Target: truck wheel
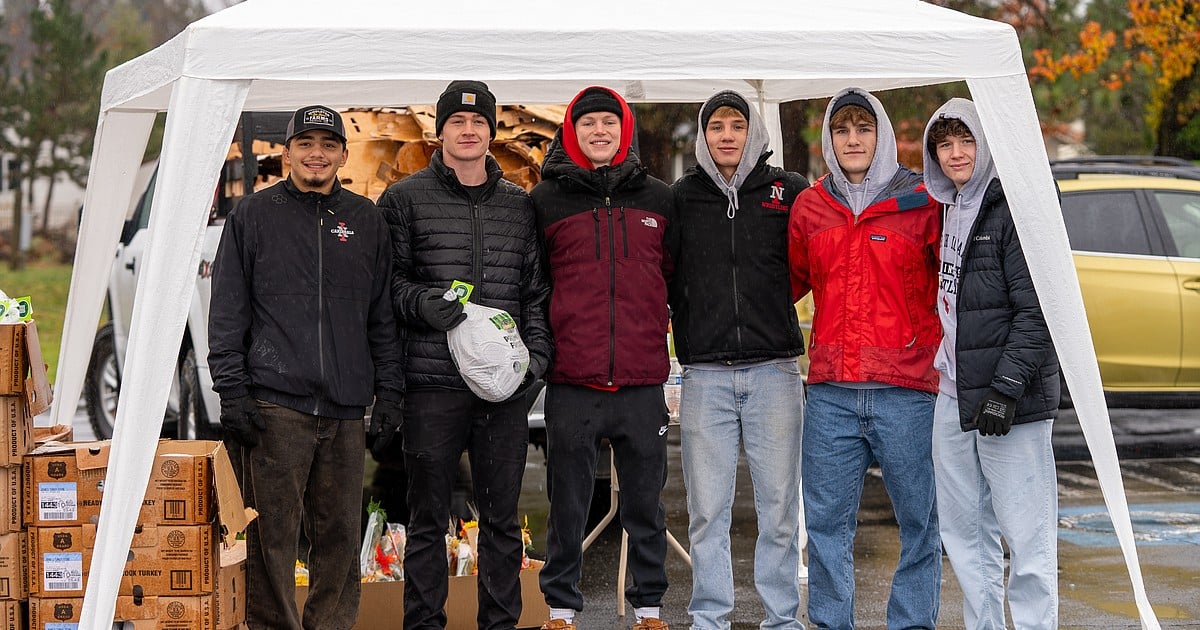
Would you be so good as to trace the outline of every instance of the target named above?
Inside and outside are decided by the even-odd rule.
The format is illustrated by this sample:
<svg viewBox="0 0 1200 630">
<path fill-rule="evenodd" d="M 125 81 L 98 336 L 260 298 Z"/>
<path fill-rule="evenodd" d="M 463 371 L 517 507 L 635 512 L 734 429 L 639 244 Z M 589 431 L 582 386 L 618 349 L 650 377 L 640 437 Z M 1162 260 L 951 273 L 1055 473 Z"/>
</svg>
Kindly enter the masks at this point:
<svg viewBox="0 0 1200 630">
<path fill-rule="evenodd" d="M 176 416 L 176 439 L 196 440 L 201 439 L 212 439 L 217 437 L 209 424 L 200 389 L 195 349 L 188 343 L 177 365 L 177 379 L 179 390 L 179 410 Z"/>
<path fill-rule="evenodd" d="M 85 380 L 85 401 L 90 423 L 96 439 L 108 439 L 112 437 L 121 383 L 121 378 L 115 354 L 112 323 L 100 327 L 96 334 Z"/>
</svg>

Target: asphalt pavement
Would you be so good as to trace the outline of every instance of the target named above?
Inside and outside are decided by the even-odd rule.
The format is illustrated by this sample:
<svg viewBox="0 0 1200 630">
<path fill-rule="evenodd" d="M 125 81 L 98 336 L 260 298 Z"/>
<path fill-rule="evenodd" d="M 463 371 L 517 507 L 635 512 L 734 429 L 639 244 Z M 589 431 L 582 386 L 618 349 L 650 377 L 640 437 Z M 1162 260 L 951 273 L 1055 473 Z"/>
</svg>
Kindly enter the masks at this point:
<svg viewBox="0 0 1200 630">
<path fill-rule="evenodd" d="M 1163 628 L 1200 628 L 1200 458 L 1200 409 L 1142 410 L 1112 409 L 1111 415 L 1148 595 Z M 1082 434 L 1072 411 L 1066 409 L 1056 424 L 1054 439 L 1060 479 L 1060 628 L 1140 628 L 1129 579 L 1103 502 Z M 878 470 L 872 467 L 866 477 L 855 548 L 856 576 L 856 622 L 858 628 L 885 628 L 890 577 L 898 558 L 899 534 Z M 625 617 L 617 617 L 617 570 L 620 554 L 620 532 L 616 524 L 609 526 L 586 553 L 581 588 L 585 596 L 585 610 L 576 618 L 579 629 L 630 628 L 633 611 L 627 607 Z M 753 585 L 753 547 L 757 532 L 749 474 L 743 457 L 738 473 L 732 530 L 736 607 L 731 619 L 734 630 L 757 628 L 764 615 Z M 545 478 L 544 455 L 531 449 L 524 482 L 522 505 L 534 530 L 535 548 L 544 551 Z M 687 547 L 687 517 L 677 433 L 671 432 L 668 486 L 663 494 L 668 529 Z M 670 587 L 664 600 L 663 617 L 673 628 L 689 628 L 690 566 L 669 551 L 667 565 Z M 962 628 L 962 595 L 948 561 L 944 560 L 939 628 Z"/>
<path fill-rule="evenodd" d="M 1164 628 L 1200 628 L 1200 409 L 1137 410 L 1111 409 L 1111 417 L 1148 596 Z M 1123 559 L 1110 523 L 1081 432 L 1072 412 L 1066 409 L 1055 425 L 1054 439 L 1059 479 L 1060 628 L 1140 628 Z M 857 584 L 856 619 L 858 628 L 885 628 L 886 603 L 891 573 L 898 557 L 898 532 L 877 468 L 868 471 L 858 524 L 855 552 Z M 576 621 L 580 629 L 630 628 L 633 609 L 627 608 L 625 617 L 617 616 L 620 527 L 615 522 L 603 530 L 593 546 L 586 551 L 581 586 L 587 605 Z M 763 613 L 753 585 L 753 546 L 757 533 L 749 475 L 743 459 L 738 473 L 732 527 L 736 609 L 730 619 L 735 630 L 757 628 Z M 521 506 L 534 538 L 534 557 L 542 557 L 545 547 L 546 492 L 545 454 L 531 447 L 523 483 Z M 663 495 L 668 528 L 687 549 L 686 497 L 680 465 L 678 432 L 670 434 L 668 485 Z M 690 566 L 676 554 L 669 551 L 667 565 L 670 587 L 663 603 L 663 619 L 676 629 L 689 627 Z M 948 562 L 944 561 L 939 628 L 962 628 L 961 593 Z M 76 441 L 93 437 L 85 415 L 77 414 L 74 423 Z M 601 499 L 596 507 L 597 515 L 606 507 Z"/>
</svg>

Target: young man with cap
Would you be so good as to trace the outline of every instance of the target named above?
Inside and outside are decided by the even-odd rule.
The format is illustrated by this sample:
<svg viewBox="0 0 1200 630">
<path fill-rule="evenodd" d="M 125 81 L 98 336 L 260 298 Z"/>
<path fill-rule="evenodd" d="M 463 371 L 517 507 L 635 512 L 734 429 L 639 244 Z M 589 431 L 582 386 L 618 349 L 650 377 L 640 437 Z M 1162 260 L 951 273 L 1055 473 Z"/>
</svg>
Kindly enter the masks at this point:
<svg viewBox="0 0 1200 630">
<path fill-rule="evenodd" d="M 675 216 L 669 187 L 647 173 L 631 148 L 634 131 L 633 111 L 614 90 L 591 86 L 578 94 L 567 107 L 565 124 L 549 148 L 542 169 L 543 180 L 531 191 L 552 281 L 551 329 L 555 340 L 554 366 L 549 373 L 545 409 L 548 444 L 548 487 L 547 560 L 539 579 L 552 616 L 543 628 L 572 630 L 574 617 L 584 604 L 578 585 L 581 573 L 582 545 L 601 441 L 607 439 L 612 447 L 621 490 L 619 519 L 629 536 L 631 584 L 625 594 L 635 609 L 635 630 L 666 629 L 658 610 L 667 587 L 665 513 L 659 498 L 666 479 L 666 440 L 668 417 L 662 386 L 670 370 L 666 340 L 668 320 L 666 286 L 673 269 Z"/>
<path fill-rule="evenodd" d="M 941 565 L 931 449 L 933 406 L 939 380 L 932 361 L 942 334 L 934 306 L 937 288 L 938 204 L 924 191 L 921 176 L 898 164 L 895 133 L 880 101 L 867 92 L 852 87 L 836 94 L 827 107 L 822 133 L 823 156 L 830 171 L 796 198 L 789 225 L 789 260 L 794 297 L 800 298 L 811 289 L 815 305 L 803 437 L 803 500 L 809 539 L 809 621 L 821 628 L 852 629 L 855 582 L 853 540 L 865 473 L 877 461 L 898 522 L 901 546 L 887 609 L 887 628 L 935 628 L 939 604 Z"/>
<path fill-rule="evenodd" d="M 370 431 L 379 443 L 389 441 L 400 426 L 404 391 L 401 358 L 390 299 L 390 247 L 386 225 L 372 201 L 342 188 L 336 174 L 348 157 L 341 115 L 328 107 L 312 106 L 297 110 L 288 125 L 282 159 L 291 168 L 286 180 L 246 197 L 226 220 L 213 268 L 209 364 L 221 402 L 220 418 L 247 502 L 259 515 L 247 529 L 247 624 L 252 628 L 302 628 L 295 604 L 295 565 L 302 521 L 309 545 L 310 589 L 303 616 L 304 628 L 351 628 L 357 617 L 360 587 L 358 557 L 362 495 L 347 490 L 363 486 L 364 409 L 374 403 Z"/>
<path fill-rule="evenodd" d="M 1014 627 L 1021 630 L 1058 628 L 1057 485 L 1051 435 L 1060 395 L 1058 362 L 1015 226 L 973 102 L 955 97 L 940 108 L 926 126 L 924 149 L 924 179 L 930 194 L 944 206 L 938 310 L 944 333 L 935 361 L 941 380 L 935 410 L 933 448 L 941 538 L 964 595 L 964 624 L 967 629 L 1006 628 L 1003 537 L 1009 548 L 1008 602 Z"/>
<path fill-rule="evenodd" d="M 683 368 L 680 415 L 684 480 L 687 490 L 693 582 L 690 610 L 694 628 L 729 629 L 734 603 L 730 529 L 740 445 L 744 446 L 751 472 L 758 525 L 754 567 L 755 583 L 766 613 L 762 628 L 799 630 L 800 502 L 800 449 L 804 393 L 796 358 L 805 351 L 788 279 L 788 217 L 793 200 L 809 183 L 800 175 L 769 165 L 768 134 L 759 114 L 735 91 L 720 91 L 701 107 L 695 151 L 697 164 L 672 186 L 680 225 L 680 253 L 670 292 L 675 353 Z"/>
<path fill-rule="evenodd" d="M 548 365 L 552 346 L 545 314 L 550 287 L 545 279 L 530 198 L 521 187 L 502 179 L 502 169 L 487 152 L 496 128 L 496 100 L 484 82 L 452 81 L 438 99 L 435 128 L 443 146 L 433 153 L 428 167 L 389 187 L 378 200 L 391 231 L 393 260 L 392 299 L 406 353 L 407 402 L 403 432 L 410 516 L 405 561 L 404 627 L 409 630 L 445 627 L 448 584 L 445 537 L 450 516 L 450 497 L 462 451 L 469 454 L 478 517 L 478 627 L 482 630 L 511 630 L 522 613 L 519 574 L 524 544 L 518 519 L 518 502 L 529 440 L 523 387 L 505 402 L 488 403 L 471 392 L 451 359 L 446 332 L 466 319 L 461 303 L 441 298 L 454 280 L 472 283 L 471 302 L 508 311 L 530 353 L 527 384 L 541 377 Z"/>
</svg>

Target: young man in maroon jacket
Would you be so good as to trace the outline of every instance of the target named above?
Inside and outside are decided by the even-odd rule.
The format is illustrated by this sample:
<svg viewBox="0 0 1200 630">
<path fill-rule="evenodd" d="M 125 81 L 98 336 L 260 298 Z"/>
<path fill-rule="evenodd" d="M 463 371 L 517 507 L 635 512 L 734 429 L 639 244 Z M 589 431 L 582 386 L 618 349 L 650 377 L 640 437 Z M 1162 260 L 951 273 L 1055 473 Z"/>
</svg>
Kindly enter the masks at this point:
<svg viewBox="0 0 1200 630">
<path fill-rule="evenodd" d="M 666 184 L 648 174 L 631 148 L 635 123 L 630 108 L 612 89 L 592 86 L 579 93 L 567 108 L 567 122 L 549 150 L 543 166 L 543 181 L 531 192 L 552 281 L 550 326 L 555 340 L 554 364 L 547 376 L 548 491 L 550 496 L 546 564 L 541 571 L 541 586 L 552 615 L 543 628 L 572 630 L 575 613 L 584 607 L 579 587 L 583 538 L 601 440 L 607 439 L 612 446 L 621 487 L 620 519 L 629 536 L 632 583 L 625 594 L 635 609 L 635 630 L 662 629 L 659 607 L 668 584 L 665 571 L 666 531 L 660 496 L 666 477 L 666 440 L 668 417 L 662 386 L 670 371 L 667 347 L 667 283 L 673 267 L 674 215 L 672 194 Z"/>
</svg>

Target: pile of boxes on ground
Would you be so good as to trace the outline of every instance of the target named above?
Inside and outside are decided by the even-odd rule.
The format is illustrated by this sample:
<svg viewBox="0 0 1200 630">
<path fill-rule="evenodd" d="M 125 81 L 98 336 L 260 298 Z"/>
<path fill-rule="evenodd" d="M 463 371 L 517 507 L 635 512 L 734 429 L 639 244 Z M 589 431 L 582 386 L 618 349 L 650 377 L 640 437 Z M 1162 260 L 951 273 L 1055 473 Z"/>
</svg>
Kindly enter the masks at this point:
<svg viewBox="0 0 1200 630">
<path fill-rule="evenodd" d="M 72 630 L 78 628 L 93 555 L 97 553 L 96 536 L 110 448 L 109 442 L 71 443 L 69 426 L 33 430 L 32 417 L 49 408 L 50 394 L 33 321 L 0 326 L 0 411 L 4 441 L 0 461 L 0 487 L 9 493 L 0 508 L 0 630 Z M 135 630 L 225 630 L 242 626 L 245 616 L 245 547 L 234 540 L 254 513 L 244 508 L 229 459 L 220 442 L 163 441 L 159 446 L 118 590 L 116 620 Z"/>
</svg>

